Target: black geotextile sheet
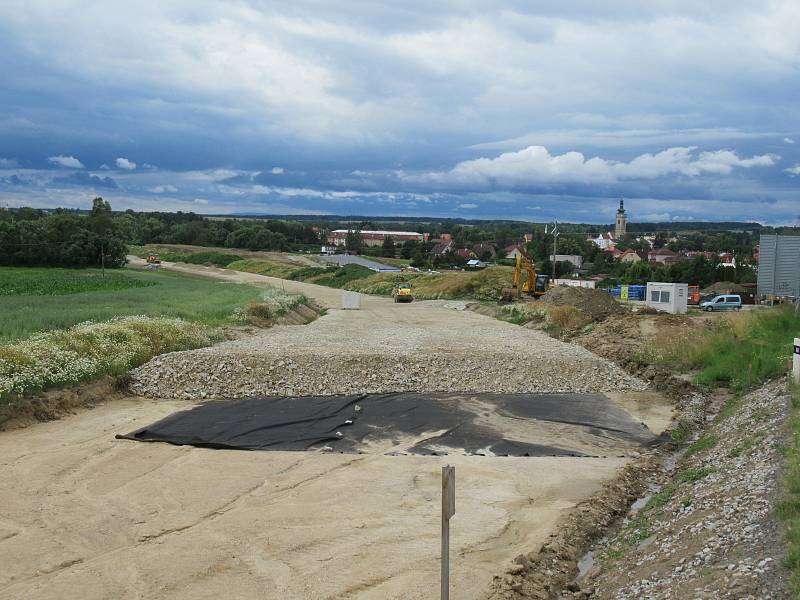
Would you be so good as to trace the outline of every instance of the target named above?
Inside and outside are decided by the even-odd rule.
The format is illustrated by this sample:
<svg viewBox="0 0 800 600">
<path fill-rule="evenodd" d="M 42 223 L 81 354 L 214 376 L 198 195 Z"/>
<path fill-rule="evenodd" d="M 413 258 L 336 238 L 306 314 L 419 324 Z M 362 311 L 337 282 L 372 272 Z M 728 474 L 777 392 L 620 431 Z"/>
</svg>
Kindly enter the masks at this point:
<svg viewBox="0 0 800 600">
<path fill-rule="evenodd" d="M 414 454 L 441 454 L 448 448 L 471 454 L 488 454 L 504 456 L 575 456 L 580 454 L 572 450 L 509 439 L 490 423 L 492 414 L 503 418 L 530 421 L 545 421 L 583 426 L 591 434 L 620 439 L 627 445 L 651 445 L 659 442 L 652 432 L 604 396 L 597 394 L 510 394 L 485 393 L 429 394 L 404 392 L 387 394 L 287 397 L 260 397 L 244 399 L 211 401 L 169 416 L 151 425 L 118 437 L 138 441 L 156 441 L 212 448 L 256 450 L 304 450 L 325 448 L 337 452 L 359 452 L 370 442 L 413 438 L 419 440 L 403 451 Z"/>
</svg>

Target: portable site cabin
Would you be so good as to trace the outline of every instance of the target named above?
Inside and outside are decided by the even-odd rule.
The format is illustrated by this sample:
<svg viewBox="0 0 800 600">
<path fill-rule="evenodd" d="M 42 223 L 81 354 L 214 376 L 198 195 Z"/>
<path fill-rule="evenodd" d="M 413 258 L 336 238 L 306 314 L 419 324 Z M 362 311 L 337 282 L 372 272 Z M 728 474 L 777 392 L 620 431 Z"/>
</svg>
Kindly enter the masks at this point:
<svg viewBox="0 0 800 600">
<path fill-rule="evenodd" d="M 341 294 L 342 298 L 342 309 L 347 310 L 360 310 L 360 295 L 356 292 L 343 290 Z"/>
<path fill-rule="evenodd" d="M 646 303 L 648 307 L 651 307 L 663 312 L 674 314 L 686 314 L 688 301 L 688 284 L 682 283 L 670 283 L 648 282 L 646 293 Z"/>
</svg>

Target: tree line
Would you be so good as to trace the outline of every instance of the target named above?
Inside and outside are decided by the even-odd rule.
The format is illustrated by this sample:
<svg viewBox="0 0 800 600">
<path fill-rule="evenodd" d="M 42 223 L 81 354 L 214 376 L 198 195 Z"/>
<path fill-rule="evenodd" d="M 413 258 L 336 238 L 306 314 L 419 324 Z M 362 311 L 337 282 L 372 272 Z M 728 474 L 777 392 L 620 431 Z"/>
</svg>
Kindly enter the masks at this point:
<svg viewBox="0 0 800 600">
<path fill-rule="evenodd" d="M 109 203 L 101 198 L 95 198 L 91 211 L 87 214 L 72 210 L 59 209 L 49 212 L 27 207 L 10 210 L 0 210 L 0 265 L 79 267 L 98 266 L 115 267 L 124 266 L 128 244 L 179 244 L 259 250 L 287 251 L 320 246 L 321 238 L 317 229 L 309 224 L 275 220 L 209 219 L 193 213 L 138 213 L 131 210 L 114 214 Z"/>
<path fill-rule="evenodd" d="M 90 214 L 86 216 L 63 210 L 56 210 L 52 215 L 33 209 L 0 212 L 0 265 L 13 266 L 40 266 L 81 267 L 96 266 L 119 267 L 125 264 L 127 249 L 125 240 L 108 203 L 100 198 L 95 198 Z"/>
</svg>

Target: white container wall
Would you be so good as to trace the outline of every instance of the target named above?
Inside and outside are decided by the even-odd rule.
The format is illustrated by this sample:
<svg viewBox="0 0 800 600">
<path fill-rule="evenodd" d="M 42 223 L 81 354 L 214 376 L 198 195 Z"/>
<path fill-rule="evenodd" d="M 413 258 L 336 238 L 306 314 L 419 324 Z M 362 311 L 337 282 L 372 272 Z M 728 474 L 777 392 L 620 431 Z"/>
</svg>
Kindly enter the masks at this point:
<svg viewBox="0 0 800 600">
<path fill-rule="evenodd" d="M 556 278 L 554 282 L 556 286 L 566 286 L 587 288 L 594 289 L 596 286 L 596 282 L 592 280 L 566 279 L 560 279 Z"/>
<path fill-rule="evenodd" d="M 358 310 L 360 307 L 360 296 L 357 292 L 347 291 L 342 291 L 342 309 Z"/>
<path fill-rule="evenodd" d="M 646 301 L 647 306 L 663 312 L 674 314 L 686 314 L 688 302 L 688 284 L 682 283 L 669 283 L 647 282 Z"/>
</svg>

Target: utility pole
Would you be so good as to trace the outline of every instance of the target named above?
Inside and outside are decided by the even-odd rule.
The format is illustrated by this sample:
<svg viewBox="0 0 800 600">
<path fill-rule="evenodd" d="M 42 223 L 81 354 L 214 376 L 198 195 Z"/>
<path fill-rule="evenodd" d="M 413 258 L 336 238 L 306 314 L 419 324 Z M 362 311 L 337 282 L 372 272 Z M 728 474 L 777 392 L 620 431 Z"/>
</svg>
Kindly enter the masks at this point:
<svg viewBox="0 0 800 600">
<path fill-rule="evenodd" d="M 557 242 L 557 238 L 559 234 L 557 221 L 554 221 L 552 225 L 553 244 L 553 248 L 552 273 L 552 279 L 555 280 L 556 276 L 556 262 Z"/>
</svg>

